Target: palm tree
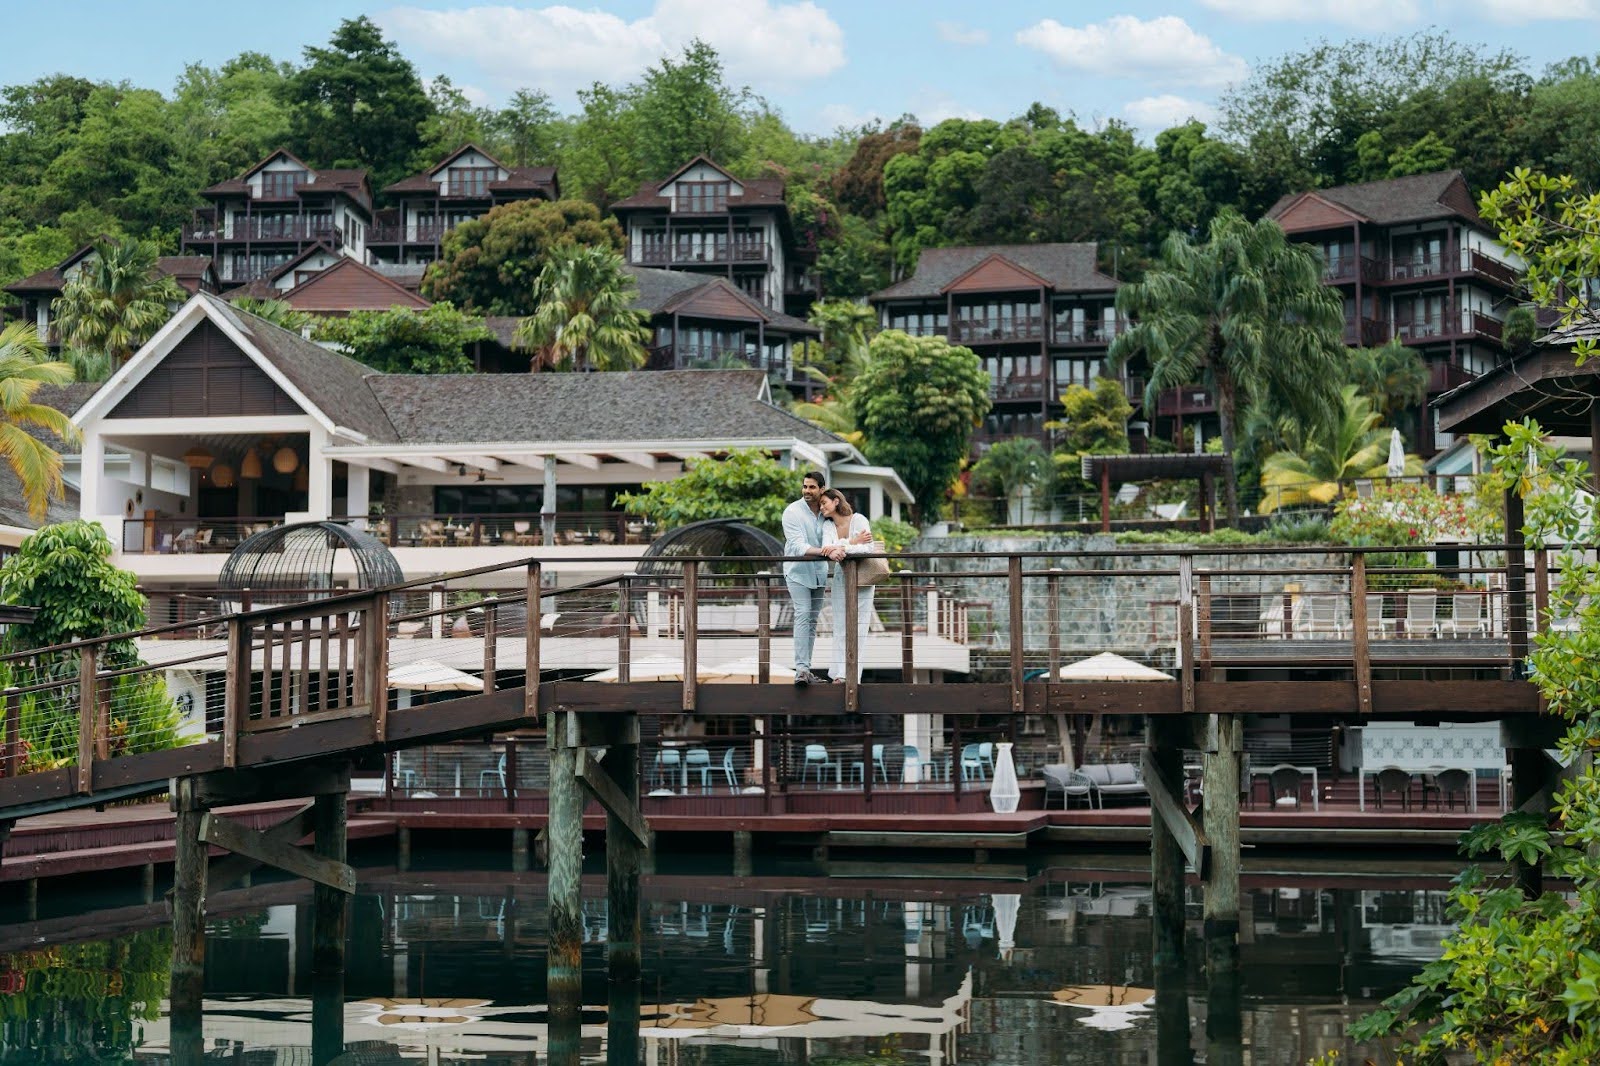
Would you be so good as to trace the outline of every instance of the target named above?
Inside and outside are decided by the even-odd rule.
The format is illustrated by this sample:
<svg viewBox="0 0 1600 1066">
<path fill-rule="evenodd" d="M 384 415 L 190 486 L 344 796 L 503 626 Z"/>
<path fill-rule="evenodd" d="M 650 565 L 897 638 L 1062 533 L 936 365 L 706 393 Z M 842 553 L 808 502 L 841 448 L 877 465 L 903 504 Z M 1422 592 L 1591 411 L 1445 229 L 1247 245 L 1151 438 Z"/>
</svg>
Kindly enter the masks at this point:
<svg viewBox="0 0 1600 1066">
<path fill-rule="evenodd" d="M 1382 426 L 1382 416 L 1355 385 L 1347 385 L 1341 390 L 1342 412 L 1335 425 L 1301 433 L 1297 444 L 1268 456 L 1262 465 L 1261 484 L 1264 494 L 1259 510 L 1264 514 L 1280 508 L 1309 503 L 1328 504 L 1338 497 L 1343 486 L 1358 478 L 1383 477 L 1386 473 L 1390 431 Z M 1422 472 L 1421 460 L 1413 455 L 1406 456 L 1405 473 L 1414 475 Z"/>
<path fill-rule="evenodd" d="M 74 380 L 73 370 L 68 364 L 48 360 L 47 351 L 31 324 L 17 322 L 0 329 L 0 453 L 18 477 L 31 516 L 42 520 L 50 498 L 64 495 L 61 456 L 43 441 L 32 435 L 25 426 L 40 428 L 67 442 L 75 442 L 80 435 L 67 414 L 32 399 L 43 385 L 64 385 Z"/>
<path fill-rule="evenodd" d="M 172 277 L 157 273 L 155 247 L 130 238 L 119 241 L 102 238 L 52 306 L 65 345 L 88 352 L 105 352 L 120 366 L 168 320 L 174 307 L 188 296 Z"/>
<path fill-rule="evenodd" d="M 1337 403 L 1329 384 L 1342 380 L 1343 304 L 1338 294 L 1322 285 L 1321 258 L 1315 250 L 1288 242 L 1276 223 L 1266 219 L 1253 223 L 1229 211 L 1214 218 L 1203 245 L 1177 232 L 1164 241 L 1159 264 L 1142 281 L 1122 286 L 1115 305 L 1134 324 L 1113 342 L 1108 357 L 1119 370 L 1134 356 L 1143 354 L 1149 365 L 1145 407 L 1152 412 L 1162 391 L 1200 383 L 1212 388 L 1220 421 L 1223 450 L 1233 456 L 1242 413 L 1259 402 L 1274 401 L 1304 425 L 1333 423 Z M 1237 475 L 1230 467 L 1224 483 L 1230 523 L 1238 519 Z"/>
<path fill-rule="evenodd" d="M 583 370 L 632 370 L 645 364 L 645 346 L 650 338 L 647 314 L 629 306 L 638 291 L 619 254 L 600 247 L 572 246 L 556 250 L 535 281 L 536 312 L 519 322 L 513 338 L 516 346 L 533 352 L 532 369 L 567 367 Z"/>
<path fill-rule="evenodd" d="M 1429 371 L 1420 354 L 1394 338 L 1379 348 L 1351 348 L 1344 380 L 1356 385 L 1380 416 L 1392 422 L 1401 412 L 1420 408 L 1426 398 Z"/>
</svg>

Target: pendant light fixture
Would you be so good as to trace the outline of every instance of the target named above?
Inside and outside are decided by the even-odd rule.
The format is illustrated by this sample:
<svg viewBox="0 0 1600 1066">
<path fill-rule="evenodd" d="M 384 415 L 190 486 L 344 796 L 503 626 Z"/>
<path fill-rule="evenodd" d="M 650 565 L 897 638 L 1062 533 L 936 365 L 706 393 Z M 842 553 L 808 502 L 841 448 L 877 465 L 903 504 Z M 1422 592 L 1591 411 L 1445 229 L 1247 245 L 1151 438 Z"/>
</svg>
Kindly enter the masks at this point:
<svg viewBox="0 0 1600 1066">
<path fill-rule="evenodd" d="M 211 453 L 202 447 L 196 446 L 186 451 L 182 458 L 186 465 L 193 469 L 202 470 L 209 468 L 215 458 Z"/>
<path fill-rule="evenodd" d="M 299 458 L 295 450 L 289 446 L 282 446 L 273 454 L 272 463 L 274 470 L 281 474 L 292 474 L 299 465 Z"/>
<path fill-rule="evenodd" d="M 263 468 L 258 450 L 252 446 L 245 453 L 240 465 L 239 473 L 240 479 L 259 479 L 263 473 Z"/>
</svg>

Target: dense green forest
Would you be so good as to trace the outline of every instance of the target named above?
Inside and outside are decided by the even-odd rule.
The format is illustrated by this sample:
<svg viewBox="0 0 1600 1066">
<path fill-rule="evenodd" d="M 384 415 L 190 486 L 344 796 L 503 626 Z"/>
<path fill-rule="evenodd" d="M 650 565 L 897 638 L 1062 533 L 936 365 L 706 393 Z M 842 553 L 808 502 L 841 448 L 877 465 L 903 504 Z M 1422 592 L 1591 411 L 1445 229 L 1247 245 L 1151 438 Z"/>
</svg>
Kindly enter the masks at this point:
<svg viewBox="0 0 1600 1066">
<path fill-rule="evenodd" d="M 511 165 L 555 164 L 565 193 L 604 207 L 702 153 L 743 177 L 783 176 L 802 239 L 816 241 L 825 291 L 843 297 L 864 295 L 913 265 L 920 249 L 941 244 L 1068 240 L 1100 241 L 1107 267 L 1125 276 L 1138 270 L 1172 229 L 1195 233 L 1225 206 L 1255 217 L 1287 191 L 1460 167 L 1475 188 L 1492 187 L 1512 165 L 1526 164 L 1572 174 L 1587 188 L 1600 183 L 1600 66 L 1578 56 L 1535 74 L 1520 56 L 1462 44 L 1438 33 L 1314 46 L 1259 65 L 1251 79 L 1224 96 L 1216 129 L 1195 122 L 1161 132 L 1146 144 L 1117 121 L 1093 127 L 1038 103 L 1010 120 L 949 120 L 924 130 L 913 116 L 815 138 L 797 133 L 760 96 L 726 81 L 716 52 L 700 42 L 661 59 L 630 84 L 592 84 L 569 115 L 538 90 L 518 90 L 500 109 L 475 106 L 443 77 L 425 85 L 414 65 L 365 18 L 344 22 L 326 44 L 307 46 L 298 65 L 248 51 L 216 67 L 192 63 L 169 92 L 62 72 L 0 93 L 0 284 L 48 266 L 96 235 L 140 236 L 172 251 L 201 189 L 241 172 L 281 145 L 316 167 L 366 167 L 375 189 L 433 164 L 463 142 L 476 141 Z"/>
</svg>

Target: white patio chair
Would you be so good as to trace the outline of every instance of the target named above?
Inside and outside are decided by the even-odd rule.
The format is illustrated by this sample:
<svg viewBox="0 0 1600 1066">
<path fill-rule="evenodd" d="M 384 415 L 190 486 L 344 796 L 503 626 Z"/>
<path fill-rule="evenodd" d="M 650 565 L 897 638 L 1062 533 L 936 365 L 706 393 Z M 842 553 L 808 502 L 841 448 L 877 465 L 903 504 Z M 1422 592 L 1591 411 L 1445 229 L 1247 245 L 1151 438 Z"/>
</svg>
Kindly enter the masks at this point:
<svg viewBox="0 0 1600 1066">
<path fill-rule="evenodd" d="M 1367 619 L 1366 623 L 1368 636 L 1383 639 L 1394 635 L 1397 619 L 1383 617 L 1384 598 L 1382 593 L 1368 593 L 1365 597 Z"/>
<path fill-rule="evenodd" d="M 1484 611 L 1484 596 L 1475 592 L 1452 594 L 1452 617 L 1441 622 L 1441 629 L 1453 636 L 1461 636 L 1475 633 L 1484 636 L 1488 636 L 1488 626 Z"/>
<path fill-rule="evenodd" d="M 1404 633 L 1407 637 L 1430 636 L 1438 636 L 1438 620 L 1436 615 L 1438 595 L 1434 592 L 1411 592 L 1406 595 L 1406 616 L 1404 620 Z"/>
</svg>

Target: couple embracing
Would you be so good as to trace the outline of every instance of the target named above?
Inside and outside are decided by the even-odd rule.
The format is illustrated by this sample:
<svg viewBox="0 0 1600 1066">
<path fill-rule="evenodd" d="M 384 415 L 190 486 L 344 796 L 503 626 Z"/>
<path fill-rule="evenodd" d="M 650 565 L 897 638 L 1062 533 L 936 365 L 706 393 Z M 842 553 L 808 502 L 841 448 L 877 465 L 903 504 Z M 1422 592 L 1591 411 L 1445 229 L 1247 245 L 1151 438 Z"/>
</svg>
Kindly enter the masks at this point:
<svg viewBox="0 0 1600 1066">
<path fill-rule="evenodd" d="M 842 562 L 846 556 L 873 551 L 871 528 L 865 516 L 856 512 L 838 489 L 826 488 L 823 474 L 809 470 L 802 479 L 802 497 L 789 505 L 783 513 L 784 555 L 805 557 L 804 561 L 784 562 L 784 574 L 794 610 L 793 634 L 795 685 L 800 686 L 826 681 L 810 670 L 817 621 L 825 589 L 831 594 L 835 636 L 831 680 L 842 684 L 845 679 L 845 641 L 842 629 L 845 617 L 845 580 Z M 864 647 L 872 610 L 874 588 L 869 585 L 857 589 L 858 647 Z M 862 671 L 858 662 L 857 681 Z"/>
</svg>

